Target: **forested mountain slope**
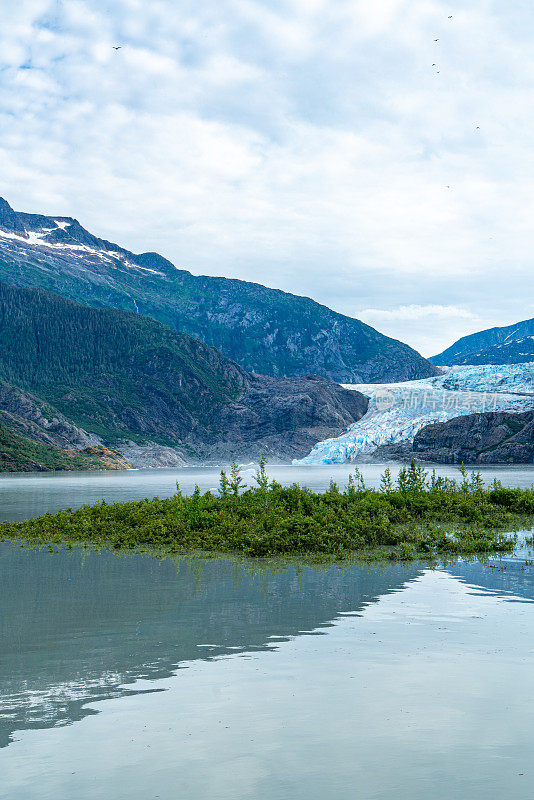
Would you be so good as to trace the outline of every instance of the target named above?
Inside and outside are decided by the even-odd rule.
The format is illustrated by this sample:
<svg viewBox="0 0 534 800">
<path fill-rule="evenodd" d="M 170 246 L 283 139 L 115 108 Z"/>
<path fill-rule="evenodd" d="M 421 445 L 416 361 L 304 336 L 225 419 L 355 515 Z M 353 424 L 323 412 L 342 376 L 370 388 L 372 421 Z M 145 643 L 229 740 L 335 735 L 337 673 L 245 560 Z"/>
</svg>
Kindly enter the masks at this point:
<svg viewBox="0 0 534 800">
<path fill-rule="evenodd" d="M 0 283 L 0 381 L 4 383 L 3 395 L 13 399 L 5 385 L 35 396 L 79 427 L 112 445 L 128 440 L 160 442 L 177 446 L 188 457 L 199 459 L 232 455 L 257 455 L 262 447 L 273 457 L 286 458 L 307 452 L 317 440 L 341 431 L 364 414 L 368 404 L 363 396 L 319 378 L 279 379 L 251 375 L 217 351 L 198 340 L 140 315 L 114 310 L 88 308 L 44 290 L 13 287 Z"/>
<path fill-rule="evenodd" d="M 116 308 L 149 316 L 176 330 L 188 333 L 215 347 L 249 371 L 278 377 L 316 374 L 344 383 L 403 380 L 427 377 L 435 373 L 435 367 L 407 345 L 387 337 L 359 321 L 334 312 L 312 300 L 244 281 L 193 275 L 174 266 L 156 253 L 133 254 L 117 245 L 93 236 L 74 219 L 66 217 L 50 217 L 16 212 L 0 197 L 0 280 L 13 285 L 41 287 L 91 306 Z"/>
</svg>

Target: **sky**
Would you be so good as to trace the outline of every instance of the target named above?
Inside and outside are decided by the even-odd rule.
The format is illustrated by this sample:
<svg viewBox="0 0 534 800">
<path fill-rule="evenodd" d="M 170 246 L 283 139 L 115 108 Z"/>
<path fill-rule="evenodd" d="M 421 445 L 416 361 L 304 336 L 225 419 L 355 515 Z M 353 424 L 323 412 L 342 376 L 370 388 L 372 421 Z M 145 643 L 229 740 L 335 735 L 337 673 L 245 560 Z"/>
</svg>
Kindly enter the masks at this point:
<svg viewBox="0 0 534 800">
<path fill-rule="evenodd" d="M 0 192 L 17 210 L 75 217 L 92 232 L 137 252 L 155 250 L 193 273 L 242 278 L 310 297 L 404 341 L 429 357 L 468 333 L 533 317 L 532 266 L 534 205 L 534 25 L 531 0 L 259 0 L 17 0 L 0 0 Z"/>
</svg>

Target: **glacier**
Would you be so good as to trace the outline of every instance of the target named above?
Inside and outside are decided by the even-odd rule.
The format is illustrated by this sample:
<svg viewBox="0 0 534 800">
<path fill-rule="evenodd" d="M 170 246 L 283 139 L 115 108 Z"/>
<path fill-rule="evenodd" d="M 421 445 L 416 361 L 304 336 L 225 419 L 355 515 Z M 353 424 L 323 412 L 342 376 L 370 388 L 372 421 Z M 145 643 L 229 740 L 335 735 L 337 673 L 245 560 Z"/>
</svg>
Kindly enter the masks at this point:
<svg viewBox="0 0 534 800">
<path fill-rule="evenodd" d="M 330 464 L 351 462 L 372 454 L 379 446 L 413 439 L 420 429 L 431 423 L 442 422 L 466 414 L 495 411 L 525 411 L 534 409 L 534 362 L 522 364 L 504 365 L 457 366 L 446 369 L 440 376 L 420 380 L 388 384 L 364 384 L 346 385 L 345 388 L 359 391 L 369 398 L 369 407 L 365 416 L 340 436 L 319 442 L 307 457 L 293 463 L 306 464 Z"/>
</svg>

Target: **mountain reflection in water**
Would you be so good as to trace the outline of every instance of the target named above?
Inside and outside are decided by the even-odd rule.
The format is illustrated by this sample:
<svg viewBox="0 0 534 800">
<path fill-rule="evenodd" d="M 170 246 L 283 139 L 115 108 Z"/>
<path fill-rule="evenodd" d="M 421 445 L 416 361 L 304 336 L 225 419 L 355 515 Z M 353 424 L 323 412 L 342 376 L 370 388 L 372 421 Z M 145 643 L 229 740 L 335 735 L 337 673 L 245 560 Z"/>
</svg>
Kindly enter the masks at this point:
<svg viewBox="0 0 534 800">
<path fill-rule="evenodd" d="M 0 547 L 0 588 L 1 616 L 0 681 L 3 747 L 0 751 L 1 790 L 12 800 L 136 800 L 210 797 L 219 800 L 351 800 L 355 798 L 433 800 L 501 798 L 531 800 L 534 697 L 531 690 L 534 659 L 534 571 L 531 552 L 486 562 L 459 562 L 433 570 L 420 565 L 339 569 L 290 566 L 265 569 L 257 562 L 189 559 L 178 562 L 100 552 L 29 550 L 6 544 Z"/>
<path fill-rule="evenodd" d="M 0 743 L 7 746 L 14 731 L 72 723 L 93 712 L 86 703 L 138 692 L 132 685 L 139 679 L 163 679 L 192 660 L 213 658 L 225 654 L 277 647 L 275 642 L 328 627 L 341 612 L 356 612 L 386 593 L 399 590 L 422 572 L 418 567 L 390 566 L 386 568 L 316 568 L 291 566 L 275 571 L 224 560 L 158 560 L 136 555 L 118 555 L 106 552 L 28 550 L 9 544 L 0 545 L 0 694 L 3 698 L 0 713 Z"/>
</svg>

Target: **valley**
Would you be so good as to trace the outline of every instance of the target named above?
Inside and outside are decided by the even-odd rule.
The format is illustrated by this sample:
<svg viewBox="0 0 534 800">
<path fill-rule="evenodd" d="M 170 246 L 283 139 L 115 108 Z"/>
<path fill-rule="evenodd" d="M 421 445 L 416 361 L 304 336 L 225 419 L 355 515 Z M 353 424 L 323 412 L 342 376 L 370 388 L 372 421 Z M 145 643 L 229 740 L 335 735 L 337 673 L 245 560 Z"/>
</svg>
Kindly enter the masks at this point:
<svg viewBox="0 0 534 800">
<path fill-rule="evenodd" d="M 371 458 L 420 459 L 456 460 L 468 452 L 457 445 L 455 452 L 435 439 L 443 429 L 433 428 L 433 445 L 426 452 L 422 444 L 426 426 L 487 413 L 521 413 L 534 409 L 534 384 L 532 320 L 464 337 L 430 363 L 405 345 L 310 300 L 255 284 L 222 278 L 194 276 L 155 253 L 136 254 L 90 233 L 76 219 L 18 212 L 0 198 L 0 421 L 14 434 L 43 445 L 77 451 L 96 446 L 119 450 L 125 463 L 137 467 L 163 467 L 257 459 L 262 451 L 274 462 L 337 463 Z M 498 459 L 503 451 L 497 446 L 484 457 Z M 528 447 L 521 450 L 521 459 L 530 458 Z M 504 460 L 514 459 L 511 449 Z"/>
</svg>

